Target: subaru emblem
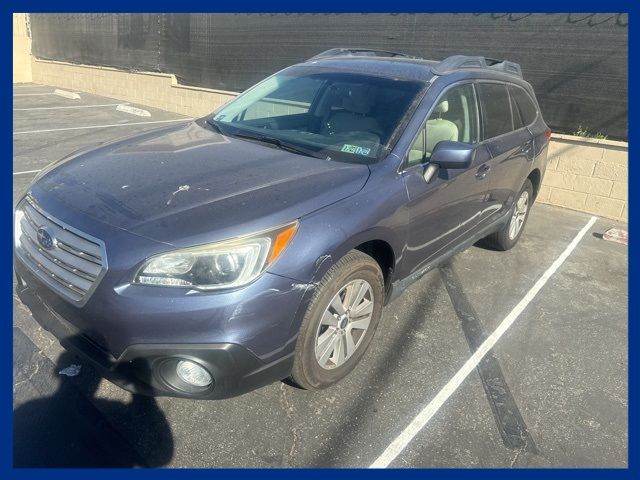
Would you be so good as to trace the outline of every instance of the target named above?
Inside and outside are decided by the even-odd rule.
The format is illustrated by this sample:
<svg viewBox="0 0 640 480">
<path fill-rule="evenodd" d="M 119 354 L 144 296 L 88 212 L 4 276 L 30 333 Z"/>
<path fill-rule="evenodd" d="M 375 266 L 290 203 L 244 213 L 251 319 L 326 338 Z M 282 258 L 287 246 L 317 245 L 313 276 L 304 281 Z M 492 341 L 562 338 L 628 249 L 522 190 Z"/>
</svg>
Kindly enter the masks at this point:
<svg viewBox="0 0 640 480">
<path fill-rule="evenodd" d="M 37 231 L 37 236 L 38 242 L 44 249 L 49 250 L 54 247 L 54 238 L 45 227 L 40 227 Z"/>
</svg>

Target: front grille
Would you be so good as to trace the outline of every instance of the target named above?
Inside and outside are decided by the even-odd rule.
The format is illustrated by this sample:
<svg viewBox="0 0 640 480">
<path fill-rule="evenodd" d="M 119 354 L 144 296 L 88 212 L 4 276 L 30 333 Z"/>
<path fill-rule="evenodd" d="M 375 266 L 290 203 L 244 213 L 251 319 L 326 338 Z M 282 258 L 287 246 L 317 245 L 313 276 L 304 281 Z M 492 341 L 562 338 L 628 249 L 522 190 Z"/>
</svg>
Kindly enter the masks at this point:
<svg viewBox="0 0 640 480">
<path fill-rule="evenodd" d="M 27 197 L 16 210 L 16 236 L 19 235 L 16 247 L 17 253 L 30 270 L 54 290 L 66 298 L 78 303 L 84 303 L 106 270 L 106 258 L 102 242 L 66 225 L 43 211 L 31 198 Z"/>
</svg>

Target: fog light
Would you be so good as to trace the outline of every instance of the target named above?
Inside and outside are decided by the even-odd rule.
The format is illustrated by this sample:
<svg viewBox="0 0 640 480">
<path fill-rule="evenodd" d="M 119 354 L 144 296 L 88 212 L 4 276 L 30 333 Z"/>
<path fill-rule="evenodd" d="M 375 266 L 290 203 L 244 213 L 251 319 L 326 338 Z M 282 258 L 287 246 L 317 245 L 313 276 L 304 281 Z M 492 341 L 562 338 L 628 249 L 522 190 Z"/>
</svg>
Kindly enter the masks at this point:
<svg viewBox="0 0 640 480">
<path fill-rule="evenodd" d="M 199 387 L 206 387 L 212 383 L 212 377 L 203 367 L 193 362 L 185 360 L 180 360 L 176 366 L 176 373 L 179 378 L 187 384 Z"/>
</svg>

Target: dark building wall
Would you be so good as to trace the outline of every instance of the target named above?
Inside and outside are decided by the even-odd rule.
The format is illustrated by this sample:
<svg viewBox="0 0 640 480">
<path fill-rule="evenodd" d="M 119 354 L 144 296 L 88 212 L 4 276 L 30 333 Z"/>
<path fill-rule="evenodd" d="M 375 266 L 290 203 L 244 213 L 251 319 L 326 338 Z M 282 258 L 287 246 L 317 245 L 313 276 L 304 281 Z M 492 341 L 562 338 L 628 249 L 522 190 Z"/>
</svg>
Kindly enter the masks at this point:
<svg viewBox="0 0 640 480">
<path fill-rule="evenodd" d="M 628 18 L 626 14 L 519 14 L 31 14 L 31 23 L 34 55 L 39 58 L 128 69 L 174 73 L 183 84 L 239 91 L 280 69 L 332 47 L 366 47 L 398 51 L 432 59 L 441 59 L 454 54 L 479 55 L 521 63 L 524 76 L 535 88 L 545 118 L 555 131 L 571 134 L 580 126 L 594 132 L 600 131 L 614 138 L 627 138 L 627 51 Z"/>
</svg>

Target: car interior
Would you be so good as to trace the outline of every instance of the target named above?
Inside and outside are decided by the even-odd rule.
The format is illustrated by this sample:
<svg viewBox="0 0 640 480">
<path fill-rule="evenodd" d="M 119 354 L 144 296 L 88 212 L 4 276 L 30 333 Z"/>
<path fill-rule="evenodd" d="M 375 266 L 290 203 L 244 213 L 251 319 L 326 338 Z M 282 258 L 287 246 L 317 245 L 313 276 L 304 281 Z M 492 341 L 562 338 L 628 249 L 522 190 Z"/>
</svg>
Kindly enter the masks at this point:
<svg viewBox="0 0 640 480">
<path fill-rule="evenodd" d="M 286 82 L 281 87 L 253 104 L 234 118 L 233 124 L 273 131 L 277 131 L 292 140 L 297 139 L 326 148 L 339 149 L 344 145 L 364 147 L 371 157 L 376 156 L 379 147 L 388 142 L 406 110 L 415 93 L 410 90 L 375 83 L 346 81 L 326 81 L 322 88 L 312 84 L 307 92 L 298 90 L 294 93 L 286 87 Z"/>
</svg>

